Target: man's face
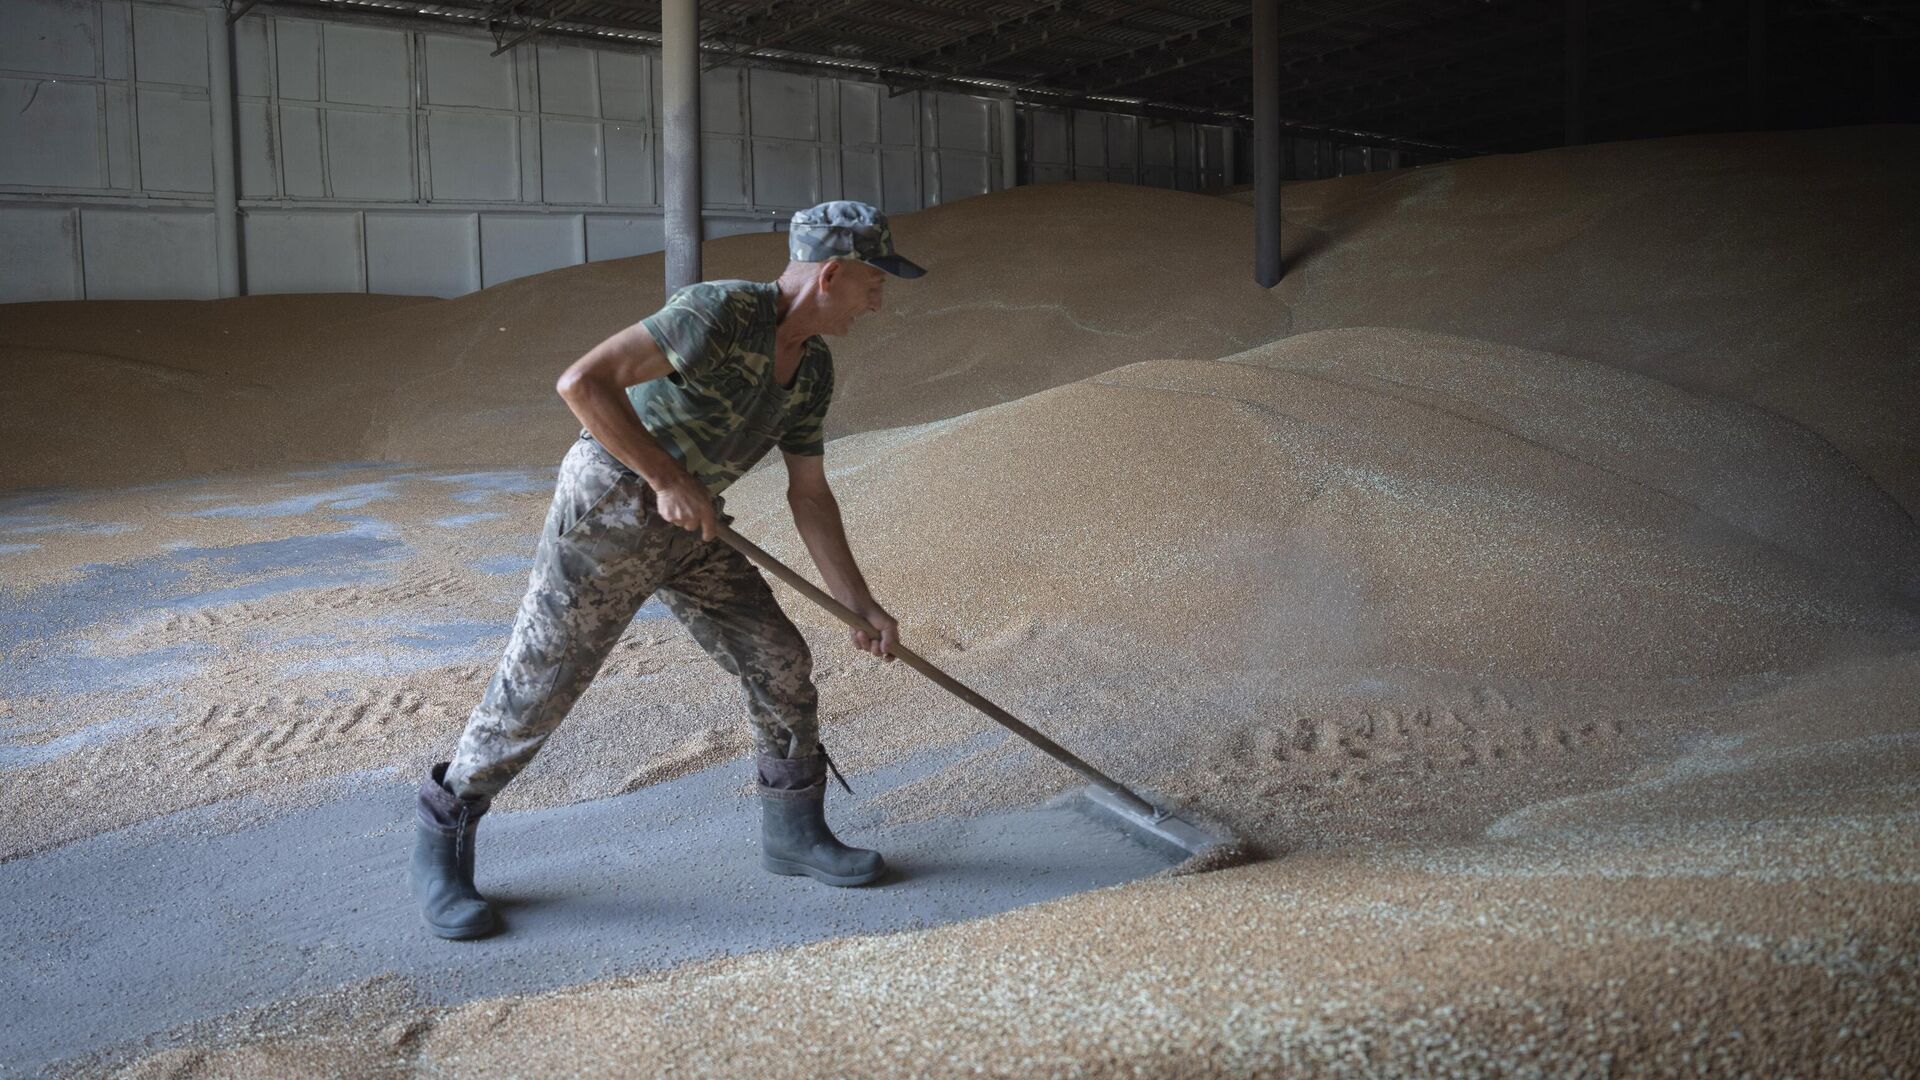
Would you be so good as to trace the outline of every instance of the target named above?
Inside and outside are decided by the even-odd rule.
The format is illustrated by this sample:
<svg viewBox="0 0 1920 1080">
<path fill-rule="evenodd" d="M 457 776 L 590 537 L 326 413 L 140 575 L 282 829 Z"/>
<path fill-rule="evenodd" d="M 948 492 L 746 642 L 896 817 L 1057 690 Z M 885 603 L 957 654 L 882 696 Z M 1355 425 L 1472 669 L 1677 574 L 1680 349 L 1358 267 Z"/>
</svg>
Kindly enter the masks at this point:
<svg viewBox="0 0 1920 1080">
<path fill-rule="evenodd" d="M 845 335 L 857 319 L 881 310 L 886 273 L 865 263 L 850 261 L 837 261 L 829 264 L 824 273 L 822 297 L 824 307 L 823 318 L 827 328 L 821 332 L 830 335 Z"/>
</svg>

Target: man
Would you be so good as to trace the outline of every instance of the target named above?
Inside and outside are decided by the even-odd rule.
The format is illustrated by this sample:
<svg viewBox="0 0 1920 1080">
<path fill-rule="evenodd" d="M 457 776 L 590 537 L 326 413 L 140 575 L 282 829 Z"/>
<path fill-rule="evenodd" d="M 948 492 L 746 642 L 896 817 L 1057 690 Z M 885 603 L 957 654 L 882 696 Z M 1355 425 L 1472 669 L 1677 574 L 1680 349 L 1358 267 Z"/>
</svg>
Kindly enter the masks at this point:
<svg viewBox="0 0 1920 1080">
<path fill-rule="evenodd" d="M 853 632 L 854 645 L 887 659 L 898 640 L 898 625 L 871 596 L 848 544 L 823 465 L 823 422 L 833 387 L 831 355 L 820 335 L 844 335 L 856 319 L 880 309 L 885 276 L 920 277 L 924 270 L 894 253 L 885 215 L 864 203 L 837 201 L 794 214 L 789 239 L 791 261 L 777 282 L 708 281 L 681 289 L 661 311 L 613 335 L 568 367 L 555 387 L 585 428 L 563 462 L 522 605 L 501 663 L 449 761 L 432 765 L 420 788 L 411 881 L 428 928 L 442 938 L 475 938 L 497 929 L 496 915 L 474 885 L 474 835 L 491 799 L 527 765 L 578 699 L 641 604 L 655 594 L 723 668 L 741 680 L 756 736 L 763 867 L 776 874 L 804 874 L 835 886 L 866 885 L 885 870 L 879 853 L 840 844 L 823 819 L 828 759 L 819 743 L 809 649 L 754 567 L 715 536 L 723 504 L 717 494 L 778 444 L 786 462 L 792 519 L 833 594 L 880 633 Z"/>
</svg>

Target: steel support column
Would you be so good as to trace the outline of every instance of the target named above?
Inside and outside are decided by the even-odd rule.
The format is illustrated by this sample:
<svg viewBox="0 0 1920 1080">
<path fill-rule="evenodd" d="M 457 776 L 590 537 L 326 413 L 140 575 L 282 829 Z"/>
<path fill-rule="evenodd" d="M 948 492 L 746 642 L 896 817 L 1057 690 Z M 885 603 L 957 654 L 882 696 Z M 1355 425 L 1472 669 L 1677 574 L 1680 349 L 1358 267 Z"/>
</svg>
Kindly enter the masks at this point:
<svg viewBox="0 0 1920 1080">
<path fill-rule="evenodd" d="M 1007 98 L 999 101 L 997 105 L 1002 152 L 1001 171 L 1001 187 L 1004 191 L 1018 186 L 1018 159 L 1019 145 L 1017 112 L 1018 106 L 1015 100 Z"/>
<path fill-rule="evenodd" d="M 1566 33 L 1565 56 L 1566 76 L 1564 145 L 1579 145 L 1585 142 L 1587 51 L 1587 0 L 1566 0 Z"/>
<path fill-rule="evenodd" d="M 698 0 L 662 0 L 663 194 L 665 242 L 665 288 L 667 295 L 702 279 L 701 250 L 702 229 L 701 214 L 702 192 L 699 21 Z"/>
<path fill-rule="evenodd" d="M 1254 203 L 1255 211 L 1255 281 L 1263 287 L 1271 287 L 1281 280 L 1281 136 L 1279 106 L 1280 76 L 1278 58 L 1278 0 L 1253 0 L 1252 22 Z"/>
<path fill-rule="evenodd" d="M 205 10 L 210 79 L 209 94 L 212 143 L 213 193 L 218 292 L 221 297 L 235 297 L 243 293 L 240 227 L 236 173 L 237 139 L 233 77 L 233 39 L 227 8 L 223 5 Z"/>
<path fill-rule="evenodd" d="M 1749 0 L 1748 81 L 1748 122 L 1751 129 L 1758 130 L 1766 128 L 1769 122 L 1767 95 L 1767 22 L 1768 16 L 1766 0 Z"/>
</svg>

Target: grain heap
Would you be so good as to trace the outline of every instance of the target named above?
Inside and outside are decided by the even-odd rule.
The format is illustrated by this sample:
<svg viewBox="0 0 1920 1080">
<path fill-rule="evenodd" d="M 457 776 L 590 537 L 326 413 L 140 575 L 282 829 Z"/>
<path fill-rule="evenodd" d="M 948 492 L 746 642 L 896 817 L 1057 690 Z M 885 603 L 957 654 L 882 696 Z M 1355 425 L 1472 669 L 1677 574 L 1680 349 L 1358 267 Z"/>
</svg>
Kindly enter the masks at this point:
<svg viewBox="0 0 1920 1080">
<path fill-rule="evenodd" d="M 214 302 L 94 302 L 78 328 L 69 302 L 0 306 L 0 366 L 15 390 L 0 401 L 0 488 L 42 484 L 81 485 L 172 478 L 276 465 L 372 460 L 461 465 L 553 465 L 576 428 L 551 389 L 558 372 L 592 345 L 657 308 L 662 288 L 660 254 L 566 268 L 445 301 L 363 296 L 256 297 Z M 835 435 L 956 415 L 1137 360 L 1224 355 L 1278 337 L 1286 330 L 1286 312 L 1242 272 L 1251 250 L 1246 209 L 1214 198 L 1115 185 L 1027 188 L 900 218 L 898 245 L 933 272 L 920 281 L 895 283 L 886 310 L 834 345 L 840 389 L 829 423 Z M 704 246 L 707 277 L 772 279 L 786 262 L 785 236 L 765 233 L 722 238 Z M 105 474 L 75 469 L 70 459 L 76 444 L 116 460 Z"/>
<path fill-rule="evenodd" d="M 1295 332 L 1342 326 L 1394 326 L 1426 330 L 1600 360 L 1697 392 L 1733 398 L 1795 421 L 1829 439 L 1912 512 L 1920 510 L 1920 348 L 1912 299 L 1920 294 L 1920 221 L 1910 197 L 1920 185 L 1920 126 L 1887 126 L 1673 138 L 1569 148 L 1287 186 L 1284 197 L 1289 274 L 1274 293 L 1293 309 Z"/>
<path fill-rule="evenodd" d="M 1829 656 L 1897 650 L 1920 630 L 1920 533 L 1903 511 L 1822 441 L 1755 409 L 1708 401 L 1605 365 L 1410 331 L 1351 330 L 1305 334 L 1217 361 L 1150 361 L 937 425 L 853 437 L 835 445 L 847 516 L 877 593 L 968 671 L 1004 685 L 1078 745 L 1100 745 L 1127 774 L 1186 791 L 1212 811 L 1278 846 L 1317 842 L 1270 802 L 1283 791 L 1324 798 L 1320 783 L 1393 786 L 1420 808 L 1423 834 L 1484 827 L 1488 793 L 1453 790 L 1465 763 L 1521 768 L 1504 797 L 1525 799 L 1546 774 L 1607 769 L 1621 717 L 1676 687 L 1801 668 Z M 1003 805 L 1068 781 L 1037 754 L 1010 747 L 929 780 L 923 806 Z M 771 473 L 743 483 L 745 505 L 773 508 L 780 477 Z M 777 512 L 748 521 L 797 562 L 805 552 L 776 525 Z M 1609 705 L 1574 707 L 1575 687 L 1608 687 Z M 1519 709 L 1486 687 L 1525 688 Z M 864 725 L 855 719 L 841 739 L 860 746 Z M 1377 809 L 1384 792 L 1345 794 Z M 1236 783 L 1199 783 L 1198 775 L 1232 773 Z M 1672 736 L 1656 722 L 1637 737 Z M 1372 836 L 1400 832 L 1376 820 Z"/>
</svg>

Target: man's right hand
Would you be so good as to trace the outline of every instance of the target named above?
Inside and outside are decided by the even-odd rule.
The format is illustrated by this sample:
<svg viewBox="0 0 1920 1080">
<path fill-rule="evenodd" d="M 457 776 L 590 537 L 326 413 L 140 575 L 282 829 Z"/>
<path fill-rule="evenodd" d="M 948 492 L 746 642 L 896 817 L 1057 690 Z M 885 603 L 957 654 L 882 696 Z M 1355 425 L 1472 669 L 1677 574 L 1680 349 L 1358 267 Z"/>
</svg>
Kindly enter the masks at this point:
<svg viewBox="0 0 1920 1080">
<path fill-rule="evenodd" d="M 656 506 L 660 516 L 673 525 L 701 534 L 703 540 L 711 541 L 717 538 L 719 523 L 710 492 L 700 480 L 683 468 L 657 483 L 649 481 L 656 493 Z"/>
</svg>

